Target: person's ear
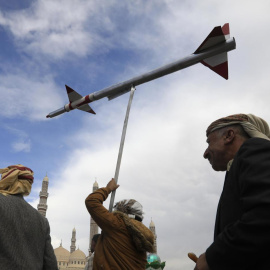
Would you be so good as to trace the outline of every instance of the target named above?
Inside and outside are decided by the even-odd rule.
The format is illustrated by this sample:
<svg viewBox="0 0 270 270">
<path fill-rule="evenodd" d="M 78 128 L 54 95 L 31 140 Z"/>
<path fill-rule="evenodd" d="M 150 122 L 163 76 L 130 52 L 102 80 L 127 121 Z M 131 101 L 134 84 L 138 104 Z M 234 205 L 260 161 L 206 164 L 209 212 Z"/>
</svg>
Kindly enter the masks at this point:
<svg viewBox="0 0 270 270">
<path fill-rule="evenodd" d="M 232 143 L 235 137 L 235 133 L 234 130 L 230 129 L 228 129 L 224 135 L 224 144 L 227 144 Z"/>
</svg>

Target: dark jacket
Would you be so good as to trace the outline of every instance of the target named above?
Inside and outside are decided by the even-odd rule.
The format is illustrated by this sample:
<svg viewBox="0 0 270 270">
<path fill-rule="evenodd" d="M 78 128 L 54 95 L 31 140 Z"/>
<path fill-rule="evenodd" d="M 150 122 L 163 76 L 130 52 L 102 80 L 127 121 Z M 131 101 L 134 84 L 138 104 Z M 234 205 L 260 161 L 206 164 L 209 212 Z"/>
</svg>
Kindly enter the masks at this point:
<svg viewBox="0 0 270 270">
<path fill-rule="evenodd" d="M 23 197 L 19 195 L 11 195 L 5 196 L 0 193 L 0 270 L 57 270 L 57 261 L 51 244 L 50 231 L 49 225 L 47 219 L 41 215 L 38 211 L 25 201 Z"/>
<path fill-rule="evenodd" d="M 146 256 L 147 251 L 152 252 L 153 250 L 154 237 L 152 232 L 140 222 L 130 218 L 126 215 L 120 212 L 115 212 L 111 213 L 102 205 L 111 191 L 107 188 L 100 188 L 86 198 L 86 206 L 90 214 L 97 224 L 102 230 L 101 235 L 98 240 L 95 250 L 95 254 L 93 264 L 93 269 L 98 270 L 102 269 L 107 270 L 141 270 L 145 269 L 147 263 Z"/>
<path fill-rule="evenodd" d="M 206 258 L 211 270 L 270 270 L 269 252 L 270 242 L 270 141 L 258 138 L 251 138 L 244 142 L 235 157 L 229 172 L 226 173 L 223 191 L 221 195 L 218 207 L 215 226 L 214 243 L 206 250 Z"/>
</svg>

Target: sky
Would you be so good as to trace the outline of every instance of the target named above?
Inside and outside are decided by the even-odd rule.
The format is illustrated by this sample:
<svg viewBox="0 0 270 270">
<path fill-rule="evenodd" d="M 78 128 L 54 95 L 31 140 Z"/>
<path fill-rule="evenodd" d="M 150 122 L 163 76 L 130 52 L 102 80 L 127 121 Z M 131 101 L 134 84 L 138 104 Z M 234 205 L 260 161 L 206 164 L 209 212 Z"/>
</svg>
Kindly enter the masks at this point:
<svg viewBox="0 0 270 270">
<path fill-rule="evenodd" d="M 144 223 L 148 227 L 152 219 L 156 227 L 158 254 L 168 270 L 193 269 L 194 264 L 187 256 L 188 251 L 201 255 L 212 242 L 216 210 L 223 184 L 224 172 L 214 172 L 208 162 L 202 157 L 207 146 L 205 132 L 210 123 L 221 117 L 237 113 L 252 113 L 270 122 L 269 97 L 270 68 L 269 41 L 270 19 L 269 14 L 270 4 L 268 0 L 253 1 L 249 0 L 228 1 L 200 0 L 181 1 L 173 0 L 134 0 L 128 1 L 104 0 L 46 0 L 0 0 L 0 139 L 1 143 L 0 168 L 15 164 L 22 164 L 31 168 L 36 173 L 31 195 L 25 198 L 33 207 L 37 207 L 43 178 L 47 175 L 49 179 L 49 192 L 47 216 L 50 224 L 53 248 L 58 248 L 62 239 L 63 248 L 70 249 L 72 229 L 76 229 L 76 244 L 84 253 L 88 254 L 90 219 L 84 203 L 96 180 L 101 188 L 114 176 L 124 119 L 129 96 L 126 94 L 110 101 L 105 98 L 91 104 L 96 116 L 76 110 L 48 120 L 45 115 L 69 103 L 64 84 L 70 86 L 83 96 L 165 65 L 192 54 L 215 26 L 221 26 L 229 22 L 231 35 L 236 41 L 236 50 L 229 52 L 229 80 L 225 80 L 204 66 L 199 64 L 163 77 L 137 87 L 133 99 L 118 182 L 120 186 L 116 193 L 115 201 L 130 198 L 136 199 L 143 205 L 145 214 Z M 109 207 L 109 197 L 103 206 Z"/>
</svg>

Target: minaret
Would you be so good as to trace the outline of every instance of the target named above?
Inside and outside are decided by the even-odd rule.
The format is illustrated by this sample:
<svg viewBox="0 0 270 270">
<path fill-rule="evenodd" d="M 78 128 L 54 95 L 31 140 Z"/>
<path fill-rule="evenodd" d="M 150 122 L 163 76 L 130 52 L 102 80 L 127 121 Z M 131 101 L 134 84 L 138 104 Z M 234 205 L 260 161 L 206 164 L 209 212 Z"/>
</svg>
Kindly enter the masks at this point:
<svg viewBox="0 0 270 270">
<path fill-rule="evenodd" d="M 92 239 L 95 234 L 98 234 L 98 226 L 91 216 L 90 217 L 90 232 L 89 247 L 89 257 L 91 254 L 91 243 Z M 99 187 L 97 182 L 95 181 L 94 185 L 93 183 L 93 188 L 92 192 L 96 191 Z"/>
<path fill-rule="evenodd" d="M 152 222 L 152 218 L 149 226 L 150 231 L 151 230 L 154 235 L 154 249 L 153 253 L 156 254 L 157 254 L 157 240 L 156 242 L 157 237 L 155 229 L 155 225 L 153 221 Z"/>
<path fill-rule="evenodd" d="M 42 189 L 39 195 L 40 196 L 40 200 L 38 205 L 37 206 L 38 212 L 45 217 L 46 217 L 46 212 L 48 207 L 47 204 L 47 199 L 49 195 L 47 191 L 48 191 L 49 178 L 47 177 L 47 173 L 46 175 L 43 179 L 42 184 Z"/>
<path fill-rule="evenodd" d="M 76 249 L 76 244 L 75 246 L 76 242 L 76 229 L 74 228 L 72 232 L 71 244 L 70 249 L 70 253 L 74 252 Z"/>
</svg>

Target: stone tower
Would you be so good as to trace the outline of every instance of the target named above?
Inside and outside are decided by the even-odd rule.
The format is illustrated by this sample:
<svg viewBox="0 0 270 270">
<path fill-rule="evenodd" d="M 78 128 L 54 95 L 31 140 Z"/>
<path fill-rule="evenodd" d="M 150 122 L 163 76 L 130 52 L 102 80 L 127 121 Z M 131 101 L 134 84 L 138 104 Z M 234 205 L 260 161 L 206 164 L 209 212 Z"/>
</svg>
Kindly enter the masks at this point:
<svg viewBox="0 0 270 270">
<path fill-rule="evenodd" d="M 90 230 L 89 247 L 89 257 L 91 254 L 91 243 L 92 239 L 95 234 L 98 234 L 98 226 L 91 216 L 90 217 Z M 99 187 L 97 182 L 95 181 L 94 185 L 93 183 L 93 188 L 92 192 L 96 191 Z"/>
<path fill-rule="evenodd" d="M 74 228 L 72 232 L 71 244 L 70 249 L 70 253 L 74 252 L 76 249 L 76 229 Z"/>
<path fill-rule="evenodd" d="M 39 204 L 37 206 L 38 212 L 45 217 L 46 217 L 46 212 L 48 207 L 47 205 L 47 201 L 48 195 L 49 197 L 48 190 L 49 178 L 47 177 L 47 173 L 46 175 L 43 179 L 42 184 L 42 189 L 39 195 L 40 199 Z"/>
<path fill-rule="evenodd" d="M 156 242 L 157 237 L 155 229 L 155 225 L 153 221 L 152 222 L 152 218 L 149 226 L 150 231 L 151 230 L 154 235 L 154 249 L 153 253 L 157 254 L 157 240 Z"/>
</svg>

